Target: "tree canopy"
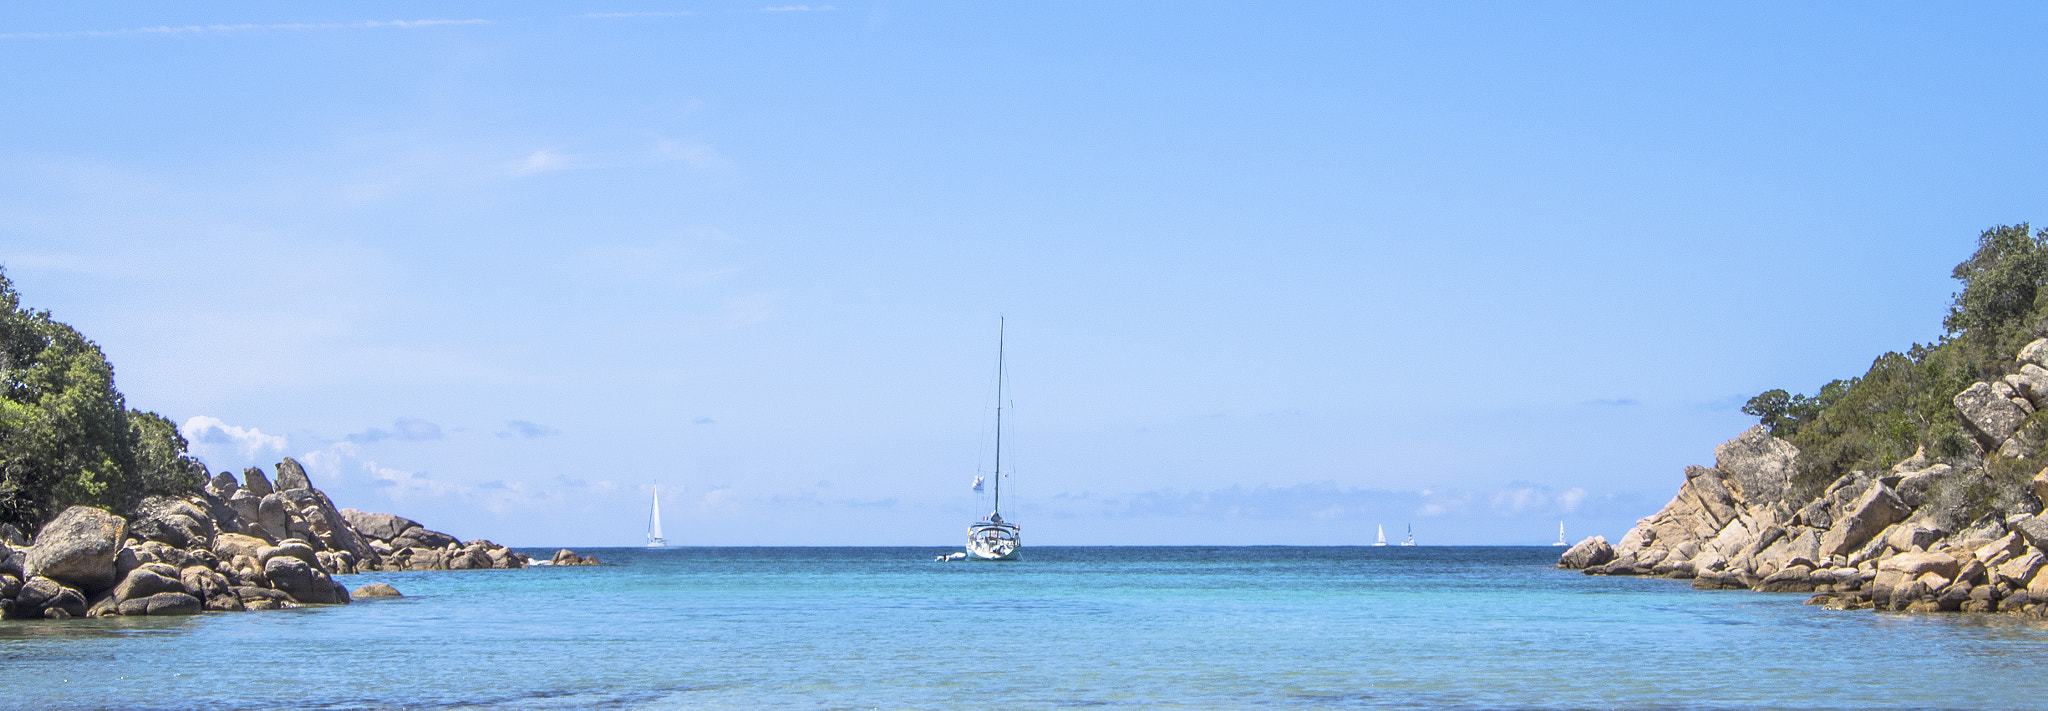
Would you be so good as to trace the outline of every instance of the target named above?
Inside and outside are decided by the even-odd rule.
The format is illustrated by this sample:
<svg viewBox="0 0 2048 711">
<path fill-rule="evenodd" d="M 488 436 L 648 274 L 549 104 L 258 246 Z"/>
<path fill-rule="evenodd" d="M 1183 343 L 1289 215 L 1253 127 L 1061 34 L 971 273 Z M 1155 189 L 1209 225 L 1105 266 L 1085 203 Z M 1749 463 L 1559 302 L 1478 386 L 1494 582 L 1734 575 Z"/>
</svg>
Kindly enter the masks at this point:
<svg viewBox="0 0 2048 711">
<path fill-rule="evenodd" d="M 1977 381 L 1996 379 L 2018 369 L 2013 357 L 2027 343 L 2048 334 L 2048 242 L 2048 228 L 2035 233 L 2027 223 L 1990 228 L 1979 235 L 1977 250 L 1951 272 L 1962 288 L 1954 295 L 1943 323 L 1946 333 L 1935 342 L 1879 356 L 1862 377 L 1829 382 L 1811 397 L 1772 389 L 1750 400 L 1742 410 L 1801 449 L 1794 484 L 1816 489 L 1853 470 L 1880 471 L 1924 448 L 1937 459 L 1966 456 L 1977 451 L 1952 402 L 1954 395 Z M 2048 433 L 2048 414 L 2026 425 Z"/>
<path fill-rule="evenodd" d="M 97 345 L 69 326 L 52 319 L 50 312 L 26 309 L 4 270 L 0 270 L 0 521 L 31 531 L 66 507 L 83 504 L 127 512 L 143 495 L 180 495 L 196 490 L 203 482 L 202 468 L 184 454 L 188 445 L 170 421 L 155 413 L 130 410 L 114 384 L 114 371 Z"/>
</svg>

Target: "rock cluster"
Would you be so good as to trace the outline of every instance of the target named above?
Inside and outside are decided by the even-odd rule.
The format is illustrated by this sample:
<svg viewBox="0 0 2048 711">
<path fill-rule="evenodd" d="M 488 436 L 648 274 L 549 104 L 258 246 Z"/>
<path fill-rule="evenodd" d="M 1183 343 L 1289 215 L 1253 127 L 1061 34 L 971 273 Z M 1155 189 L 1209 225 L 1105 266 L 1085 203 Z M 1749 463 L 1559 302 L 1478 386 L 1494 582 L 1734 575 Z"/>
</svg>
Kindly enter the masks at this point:
<svg viewBox="0 0 2048 711">
<path fill-rule="evenodd" d="M 594 556 L 581 556 L 569 549 L 559 549 L 546 564 L 557 566 L 577 566 L 602 565 L 601 561 Z"/>
<path fill-rule="evenodd" d="M 1883 473 L 1852 472 L 1832 482 L 1815 497 L 1794 496 L 1791 475 L 1798 450 L 1758 425 L 1716 448 L 1715 468 L 1688 467 L 1677 495 L 1658 513 L 1642 520 L 1616 544 L 1595 535 L 1566 550 L 1558 566 L 1596 575 L 1652 575 L 1692 580 L 1694 589 L 1817 593 L 1807 602 L 1839 609 L 1933 612 L 2011 612 L 2048 617 L 2048 516 L 2041 516 L 2042 500 L 2048 500 L 2048 468 L 1986 512 L 1984 490 L 1998 486 L 1987 471 L 1986 457 L 1997 457 L 2009 464 L 2042 450 L 2024 425 L 2037 408 L 2048 407 L 2048 338 L 2022 349 L 2020 372 L 1996 382 L 1977 382 L 1952 399 L 1981 449 L 1942 461 L 1932 461 L 1924 450 Z"/>
<path fill-rule="evenodd" d="M 187 498 L 152 497 L 141 502 L 128 518 L 90 507 L 71 507 L 44 525 L 30 543 L 10 527 L 0 533 L 0 615 L 13 619 L 195 614 L 199 612 L 275 609 L 308 604 L 348 604 L 352 596 L 333 576 L 376 570 L 426 570 L 526 567 L 528 559 L 487 541 L 462 542 L 397 516 L 336 509 L 326 495 L 312 486 L 300 463 L 288 457 L 278 465 L 275 485 L 257 467 L 245 470 L 242 482 L 226 471 L 210 479 L 203 492 Z"/>
</svg>

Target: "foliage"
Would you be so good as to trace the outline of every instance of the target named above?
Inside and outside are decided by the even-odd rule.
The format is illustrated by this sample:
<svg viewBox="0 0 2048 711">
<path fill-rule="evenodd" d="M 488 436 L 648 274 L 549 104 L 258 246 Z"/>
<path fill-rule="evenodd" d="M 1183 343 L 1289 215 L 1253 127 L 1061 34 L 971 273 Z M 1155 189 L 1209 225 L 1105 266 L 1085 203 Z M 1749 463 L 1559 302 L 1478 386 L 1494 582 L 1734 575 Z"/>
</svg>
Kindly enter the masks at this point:
<svg viewBox="0 0 2048 711">
<path fill-rule="evenodd" d="M 1883 470 L 1925 448 L 1930 458 L 1954 460 L 1975 455 L 1980 449 L 1953 406 L 1953 396 L 1978 381 L 1994 380 L 2017 369 L 2014 356 L 2025 344 L 2048 333 L 2048 241 L 2048 229 L 2036 233 L 2023 223 L 1986 229 L 1979 237 L 1977 251 L 1951 273 L 1962 284 L 1943 323 L 1947 333 L 1937 342 L 1879 356 L 1862 377 L 1830 382 L 1810 397 L 1773 389 L 1750 400 L 1742 410 L 1800 449 L 1794 486 L 1809 494 L 1851 470 Z"/>
<path fill-rule="evenodd" d="M 67 506 L 83 504 L 124 512 L 144 494 L 186 494 L 198 486 L 185 453 L 186 443 L 169 421 L 156 414 L 130 411 L 113 383 L 113 370 L 98 346 L 70 326 L 53 320 L 49 312 L 24 309 L 10 280 L 0 270 L 0 520 L 31 531 Z"/>
</svg>

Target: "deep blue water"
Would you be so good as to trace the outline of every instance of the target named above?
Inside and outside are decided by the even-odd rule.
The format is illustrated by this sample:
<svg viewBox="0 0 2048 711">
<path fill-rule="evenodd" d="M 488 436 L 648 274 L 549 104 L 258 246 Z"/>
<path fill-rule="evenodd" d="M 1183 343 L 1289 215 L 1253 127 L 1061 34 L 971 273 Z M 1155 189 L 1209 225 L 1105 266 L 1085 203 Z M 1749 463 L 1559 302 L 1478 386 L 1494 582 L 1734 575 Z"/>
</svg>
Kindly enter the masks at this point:
<svg viewBox="0 0 2048 711">
<path fill-rule="evenodd" d="M 1034 547 L 1017 563 L 935 563 L 936 547 L 589 549 L 612 565 L 584 568 L 367 574 L 342 578 L 350 587 L 388 581 L 409 597 L 338 607 L 165 619 L 0 622 L 0 704 L 21 708 L 438 708 L 741 707 L 928 708 L 1114 706 L 1151 707 L 1575 708 L 2041 708 L 2048 693 L 2048 624 L 1996 616 L 1916 616 L 1831 611 L 1800 605 L 1805 596 L 1693 591 L 1683 581 L 1591 577 L 1550 568 L 1558 549 L 1511 547 Z"/>
</svg>

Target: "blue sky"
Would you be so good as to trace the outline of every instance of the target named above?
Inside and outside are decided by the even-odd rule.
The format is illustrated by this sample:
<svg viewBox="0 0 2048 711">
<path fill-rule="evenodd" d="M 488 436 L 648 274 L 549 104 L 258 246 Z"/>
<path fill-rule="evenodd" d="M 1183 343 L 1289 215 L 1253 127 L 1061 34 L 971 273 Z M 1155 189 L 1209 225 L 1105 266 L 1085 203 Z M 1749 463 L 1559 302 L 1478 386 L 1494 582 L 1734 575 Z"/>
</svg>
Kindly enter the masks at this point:
<svg viewBox="0 0 2048 711">
<path fill-rule="evenodd" d="M 643 533 L 650 484 L 660 481 L 669 538 L 688 545 L 957 545 L 975 508 L 968 484 L 985 460 L 997 316 L 1008 317 L 1013 413 L 1005 507 L 1032 544 L 1353 543 L 1412 524 L 1423 543 L 1548 543 L 1557 527 L 1615 537 L 1667 500 L 1690 465 L 1751 423 L 1737 408 L 1754 393 L 1859 375 L 1878 353 L 1937 338 L 1955 265 L 1987 226 L 2048 219 L 2044 11 L 2030 5 L 1509 3 L 838 2 L 808 5 L 623 1 L 598 3 L 122 3 L 0 11 L 0 262 L 28 300 L 97 339 L 132 405 L 172 417 L 216 471 L 298 457 L 340 505 L 410 515 L 453 534 L 519 545 L 634 545 Z"/>
</svg>

